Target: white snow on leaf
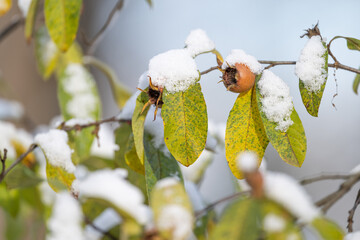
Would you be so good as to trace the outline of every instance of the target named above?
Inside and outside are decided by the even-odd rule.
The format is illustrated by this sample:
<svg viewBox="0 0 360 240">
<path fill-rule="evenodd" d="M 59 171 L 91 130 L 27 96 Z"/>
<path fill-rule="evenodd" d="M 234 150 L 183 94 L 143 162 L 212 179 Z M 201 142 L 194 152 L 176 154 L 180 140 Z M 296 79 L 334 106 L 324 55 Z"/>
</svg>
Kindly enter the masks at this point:
<svg viewBox="0 0 360 240">
<path fill-rule="evenodd" d="M 75 167 L 71 159 L 72 151 L 67 143 L 68 141 L 68 135 L 64 130 L 53 129 L 45 133 L 40 133 L 35 136 L 35 143 L 37 143 L 43 151 L 50 164 L 53 166 L 62 168 L 66 171 L 70 173 L 74 173 Z"/>
<path fill-rule="evenodd" d="M 350 171 L 350 174 L 359 174 L 360 172 L 360 164 L 356 166 Z"/>
<path fill-rule="evenodd" d="M 91 149 L 91 154 L 92 156 L 96 156 L 107 159 L 114 159 L 115 153 L 115 151 L 119 150 L 119 146 L 115 144 L 115 140 L 114 131 L 109 125 L 102 124 L 99 131 L 98 136 L 99 134 L 99 140 L 95 139 L 92 144 Z"/>
<path fill-rule="evenodd" d="M 292 102 L 292 98 L 290 95 L 290 91 L 289 87 L 285 83 L 285 82 L 269 70 L 264 70 L 261 78 L 258 83 L 259 90 L 262 97 L 261 100 L 262 107 L 261 111 L 265 112 L 267 119 L 277 124 L 276 130 L 279 130 L 285 133 L 293 123 L 290 117 L 294 107 Z"/>
<path fill-rule="evenodd" d="M 98 103 L 98 99 L 94 95 L 91 89 L 95 88 L 95 84 L 91 75 L 87 71 L 81 64 L 69 64 L 65 71 L 65 77 L 63 83 L 63 87 L 65 92 L 66 92 L 73 97 L 67 104 L 66 108 L 69 113 L 73 118 L 77 118 L 79 119 L 93 117 L 96 107 Z"/>
<path fill-rule="evenodd" d="M 79 186 L 80 195 L 79 196 L 80 199 L 87 198 L 96 198 L 105 200 L 109 202 L 118 208 L 127 213 L 134 218 L 137 222 L 141 224 L 145 224 L 148 220 L 149 215 L 148 212 L 149 211 L 146 205 L 144 205 L 144 197 L 141 191 L 137 188 L 128 182 L 125 178 L 124 169 L 114 169 L 116 170 L 103 169 L 90 173 L 84 180 L 80 181 Z"/>
<path fill-rule="evenodd" d="M 48 222 L 49 233 L 46 239 L 49 240 L 79 240 L 83 239 L 83 231 L 81 226 L 83 217 L 80 204 L 67 192 L 63 192 L 56 195 L 55 203 L 52 210 L 52 214 Z"/>
<path fill-rule="evenodd" d="M 237 63 L 241 63 L 245 65 L 255 74 L 260 74 L 263 69 L 262 65 L 258 62 L 256 58 L 250 55 L 246 54 L 243 50 L 239 49 L 233 49 L 231 52 L 225 59 L 222 66 L 222 69 L 225 69 L 229 67 L 235 67 L 236 62 Z"/>
<path fill-rule="evenodd" d="M 180 165 L 184 178 L 189 181 L 193 182 L 197 182 L 201 179 L 207 168 L 212 162 L 214 158 L 214 154 L 208 150 L 204 150 L 196 161 L 191 165 L 187 167 Z"/>
<path fill-rule="evenodd" d="M 327 75 L 325 68 L 325 59 L 323 56 L 327 50 L 324 46 L 320 36 L 314 36 L 310 38 L 302 51 L 298 61 L 297 61 L 295 69 L 295 73 L 304 84 L 307 90 L 313 92 L 318 92 L 321 88 L 322 84 L 326 81 Z"/>
<path fill-rule="evenodd" d="M 159 217 L 157 220 L 157 226 L 160 231 L 164 231 L 171 232 L 172 237 L 170 238 L 173 240 L 180 240 L 184 239 L 192 233 L 193 218 L 189 211 L 183 207 L 179 205 L 175 204 L 170 204 L 164 206 L 160 213 Z"/>
<path fill-rule="evenodd" d="M 320 215 L 320 210 L 315 207 L 312 202 L 309 196 L 305 191 L 298 183 L 297 181 L 289 176 L 282 173 L 276 173 L 268 172 L 264 178 L 264 189 L 266 196 L 280 204 L 284 207 L 295 216 L 302 222 L 306 223 L 310 223 L 313 219 Z"/>
<path fill-rule="evenodd" d="M 356 231 L 358 232 L 353 232 L 346 235 L 344 239 L 345 240 L 359 240 L 360 238 L 360 231 Z"/>
<path fill-rule="evenodd" d="M 76 125 L 83 125 L 88 124 L 95 121 L 95 120 L 91 118 L 87 118 L 81 119 L 73 118 L 65 122 L 65 126 L 72 127 L 74 127 Z"/>
<path fill-rule="evenodd" d="M 166 177 L 168 178 L 164 178 L 160 180 L 156 183 L 155 188 L 159 189 L 164 188 L 166 188 L 179 184 L 179 182 L 176 178 L 172 177 Z"/>
<path fill-rule="evenodd" d="M 202 53 L 209 52 L 215 49 L 215 45 L 213 41 L 209 38 L 204 30 L 200 29 L 196 29 L 191 31 L 185 42 L 187 49 L 190 53 L 192 57 L 194 57 Z"/>
<path fill-rule="evenodd" d="M 25 149 L 26 149 L 32 144 L 33 140 L 30 134 L 26 132 L 26 131 L 22 129 L 18 129 L 11 123 L 3 121 L 0 121 L 0 152 L 3 157 L 3 151 L 6 147 L 7 151 L 7 158 L 12 159 L 16 158 L 17 155 L 15 149 L 14 144 L 20 144 Z"/>
<path fill-rule="evenodd" d="M 256 153 L 251 151 L 243 151 L 245 152 L 241 152 L 237 157 L 237 164 L 239 168 L 240 169 L 244 172 L 253 172 L 257 170 L 258 168 L 258 157 Z"/>
<path fill-rule="evenodd" d="M 148 73 L 151 78 L 152 84 L 159 87 L 164 87 L 168 92 L 173 93 L 181 91 L 185 91 L 199 79 L 199 73 L 197 69 L 197 65 L 187 49 L 174 49 L 176 50 L 171 50 L 153 57 L 149 63 L 149 71 Z"/>
<path fill-rule="evenodd" d="M 283 231 L 286 225 L 285 220 L 280 216 L 273 214 L 267 214 L 263 220 L 263 222 L 264 230 L 268 232 L 279 232 Z"/>
<path fill-rule="evenodd" d="M 22 13 L 24 17 L 26 17 L 31 4 L 32 0 L 18 0 L 18 6 Z"/>
</svg>

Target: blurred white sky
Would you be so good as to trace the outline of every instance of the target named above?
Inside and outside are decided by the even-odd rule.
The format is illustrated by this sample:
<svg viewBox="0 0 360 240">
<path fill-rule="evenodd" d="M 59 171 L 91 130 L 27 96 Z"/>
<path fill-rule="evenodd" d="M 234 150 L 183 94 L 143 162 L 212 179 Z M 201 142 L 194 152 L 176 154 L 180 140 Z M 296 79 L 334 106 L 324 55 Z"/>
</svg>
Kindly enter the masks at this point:
<svg viewBox="0 0 360 240">
<path fill-rule="evenodd" d="M 224 57 L 234 48 L 239 48 L 261 60 L 297 60 L 301 50 L 307 41 L 298 37 L 307 29 L 319 21 L 320 33 L 329 40 L 336 35 L 350 36 L 360 38 L 360 1 L 341 1 L 331 0 L 313 1 L 275 0 L 268 1 L 206 0 L 154 0 L 154 6 L 151 10 L 144 0 L 127 0 L 126 5 L 100 43 L 96 52 L 98 57 L 112 66 L 120 77 L 130 88 L 135 90 L 138 77 L 146 70 L 151 57 L 165 51 L 184 47 L 184 41 L 191 30 L 201 28 L 206 31 Z M 296 109 L 303 123 L 308 141 L 308 151 L 303 167 L 299 169 L 283 163 L 274 150 L 270 146 L 266 153 L 269 169 L 287 172 L 299 179 L 322 172 L 347 172 L 359 163 L 360 146 L 360 96 L 356 96 L 352 91 L 353 74 L 340 70 L 336 72 L 339 94 L 334 100 L 337 110 L 332 107 L 331 101 L 335 91 L 334 70 L 329 68 L 329 76 L 318 118 L 310 117 L 302 104 L 298 88 L 298 80 L 294 74 L 294 66 L 282 66 L 271 69 L 277 74 L 290 86 Z M 207 104 L 209 117 L 216 122 L 225 122 L 229 112 L 236 98 L 236 94 L 227 92 L 222 84 L 217 84 L 221 72 L 216 71 L 202 77 L 201 83 Z M 211 201 L 217 199 L 232 191 L 225 159 L 221 155 L 208 172 L 204 183 L 205 193 Z M 102 25 L 115 2 L 110 0 L 102 1 L 88 0 L 84 2 L 89 5 L 86 30 L 89 35 L 94 34 Z M 356 68 L 360 66 L 360 52 L 348 51 L 344 40 L 336 40 L 332 46 L 332 50 L 340 62 Z M 329 211 L 330 216 L 337 220 L 344 228 L 346 224 L 347 210 L 351 208 L 356 195 L 356 189 Z M 112 116 L 118 111 L 113 102 L 110 90 L 104 77 L 97 74 L 103 99 L 105 116 Z M 318 199 L 337 189 L 339 182 L 328 182 L 308 188 L 314 199 Z M 210 54 L 196 58 L 200 71 L 215 65 L 215 57 Z M 360 218 L 355 218 L 355 229 L 360 229 Z"/>
</svg>

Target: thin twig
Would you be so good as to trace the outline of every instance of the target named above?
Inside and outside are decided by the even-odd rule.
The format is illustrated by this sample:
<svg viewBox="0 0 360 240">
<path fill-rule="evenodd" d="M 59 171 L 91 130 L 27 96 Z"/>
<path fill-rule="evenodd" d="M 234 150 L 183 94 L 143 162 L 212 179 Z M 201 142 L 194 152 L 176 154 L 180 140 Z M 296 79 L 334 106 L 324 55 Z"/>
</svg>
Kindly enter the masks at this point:
<svg viewBox="0 0 360 240">
<path fill-rule="evenodd" d="M 340 185 L 339 189 L 333 193 L 332 193 L 320 200 L 315 203 L 318 207 L 322 207 L 322 211 L 325 213 L 341 198 L 348 192 L 349 192 L 354 185 L 360 180 L 360 173 L 357 173 L 359 174 L 352 175 L 344 182 Z"/>
<path fill-rule="evenodd" d="M 223 198 L 218 200 L 213 203 L 208 205 L 208 206 L 201 210 L 195 213 L 195 217 L 197 218 L 201 216 L 213 208 L 217 205 L 221 203 L 232 199 L 240 196 L 250 194 L 250 191 L 245 191 L 241 192 L 238 192 L 229 196 Z"/>
<path fill-rule="evenodd" d="M 27 151 L 18 157 L 15 162 L 13 162 L 11 166 L 6 169 L 5 172 L 2 173 L 0 177 L 0 183 L 1 183 L 7 174 L 18 164 L 29 154 L 37 148 L 37 144 L 32 144 Z"/>
<path fill-rule="evenodd" d="M 349 215 L 347 220 L 348 224 L 347 226 L 348 232 L 353 232 L 353 221 L 354 223 L 353 219 L 356 209 L 360 203 L 360 189 L 357 194 L 357 196 L 355 202 L 353 206 L 349 211 Z"/>
<path fill-rule="evenodd" d="M 7 150 L 5 147 L 3 151 L 3 156 L 1 155 L 1 151 L 0 153 L 0 157 L 2 168 L 0 175 L 0 179 L 3 179 L 5 175 L 5 171 L 6 165 L 5 163 L 7 158 Z"/>
<path fill-rule="evenodd" d="M 218 66 L 213 66 L 215 67 L 212 67 L 204 71 L 200 72 L 201 76 L 202 75 L 206 74 L 214 70 L 217 70 L 218 68 Z"/>
<path fill-rule="evenodd" d="M 17 15 L 12 18 L 11 22 L 0 31 L 0 42 L 5 38 L 18 27 L 25 22 L 22 16 L 18 15 Z"/>
<path fill-rule="evenodd" d="M 301 186 L 302 185 L 305 185 L 313 183 L 318 181 L 329 180 L 348 180 L 351 175 L 332 174 L 328 174 L 326 175 L 322 175 L 306 179 L 300 181 Z"/>
<path fill-rule="evenodd" d="M 87 51 L 87 54 L 90 55 L 93 53 L 99 40 L 101 39 L 101 37 L 105 32 L 108 27 L 112 21 L 117 12 L 121 10 L 123 8 L 124 4 L 124 0 L 118 0 L 116 4 L 113 8 L 108 17 L 106 21 L 99 31 L 97 33 L 91 40 L 87 40 L 84 36 L 85 42 L 89 47 Z"/>
<path fill-rule="evenodd" d="M 113 240 L 117 240 L 119 238 L 117 238 L 110 233 L 109 231 L 105 231 L 96 226 L 89 218 L 85 216 L 84 219 L 85 223 L 89 225 L 104 236 L 108 237 L 108 238 Z"/>
<path fill-rule="evenodd" d="M 66 126 L 66 122 L 63 122 L 59 127 L 60 129 L 68 132 L 71 131 L 75 130 L 77 131 L 81 131 L 82 129 L 94 126 L 96 127 L 104 123 L 113 122 L 130 122 L 127 120 L 120 120 L 115 117 L 117 116 L 114 116 L 109 118 L 97 121 L 85 124 L 76 124 L 73 126 Z"/>
</svg>

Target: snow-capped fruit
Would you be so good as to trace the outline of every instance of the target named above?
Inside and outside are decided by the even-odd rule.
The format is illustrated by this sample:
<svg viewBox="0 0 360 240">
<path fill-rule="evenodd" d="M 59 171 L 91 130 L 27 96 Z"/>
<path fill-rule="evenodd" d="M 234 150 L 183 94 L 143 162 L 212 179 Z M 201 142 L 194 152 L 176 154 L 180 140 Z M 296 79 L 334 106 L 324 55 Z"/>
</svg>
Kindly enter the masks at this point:
<svg viewBox="0 0 360 240">
<path fill-rule="evenodd" d="M 230 67 L 226 68 L 223 74 L 223 82 L 227 90 L 238 93 L 242 93 L 246 92 L 251 89 L 254 85 L 255 81 L 255 74 L 244 64 L 240 63 L 236 63 L 234 68 Z"/>
</svg>

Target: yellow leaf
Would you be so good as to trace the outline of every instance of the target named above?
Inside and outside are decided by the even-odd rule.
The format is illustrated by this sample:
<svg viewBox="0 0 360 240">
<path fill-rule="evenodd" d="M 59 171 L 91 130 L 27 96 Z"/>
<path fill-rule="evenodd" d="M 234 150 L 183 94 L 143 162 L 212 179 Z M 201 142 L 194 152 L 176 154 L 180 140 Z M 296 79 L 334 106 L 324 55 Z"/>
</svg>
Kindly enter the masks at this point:
<svg viewBox="0 0 360 240">
<path fill-rule="evenodd" d="M 0 16 L 2 16 L 8 12 L 11 8 L 12 4 L 12 1 L 10 0 L 0 0 Z"/>
</svg>

